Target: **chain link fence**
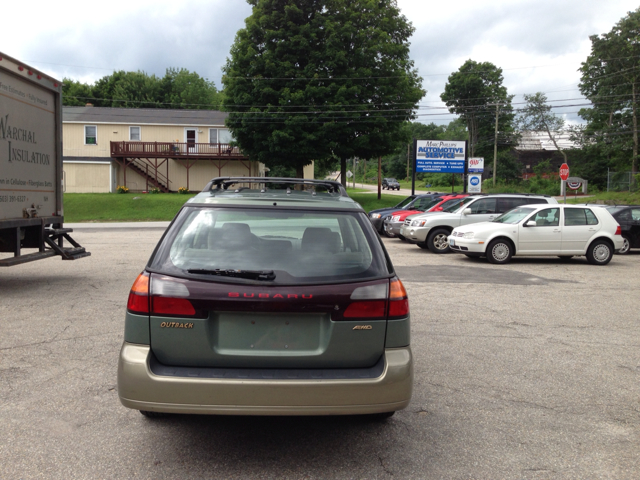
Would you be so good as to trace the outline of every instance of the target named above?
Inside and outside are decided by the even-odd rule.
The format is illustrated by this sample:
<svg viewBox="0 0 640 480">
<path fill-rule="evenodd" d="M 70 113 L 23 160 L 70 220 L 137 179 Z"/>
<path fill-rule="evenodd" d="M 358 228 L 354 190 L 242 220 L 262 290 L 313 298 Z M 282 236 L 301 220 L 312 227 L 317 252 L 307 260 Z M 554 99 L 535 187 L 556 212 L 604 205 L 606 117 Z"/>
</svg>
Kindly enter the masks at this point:
<svg viewBox="0 0 640 480">
<path fill-rule="evenodd" d="M 607 187 L 607 191 L 618 192 L 633 192 L 638 191 L 638 181 L 631 171 L 625 172 L 614 172 L 608 171 Z"/>
</svg>

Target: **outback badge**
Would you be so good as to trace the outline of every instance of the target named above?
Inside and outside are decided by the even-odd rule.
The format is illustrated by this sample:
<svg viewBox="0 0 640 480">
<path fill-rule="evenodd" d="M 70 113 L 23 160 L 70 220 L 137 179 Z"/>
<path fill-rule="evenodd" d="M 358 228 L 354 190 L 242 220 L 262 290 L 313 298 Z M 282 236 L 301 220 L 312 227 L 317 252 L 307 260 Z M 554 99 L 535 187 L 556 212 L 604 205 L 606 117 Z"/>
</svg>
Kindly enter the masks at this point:
<svg viewBox="0 0 640 480">
<path fill-rule="evenodd" d="M 355 325 L 352 330 L 370 330 L 372 329 L 372 325 Z"/>
</svg>

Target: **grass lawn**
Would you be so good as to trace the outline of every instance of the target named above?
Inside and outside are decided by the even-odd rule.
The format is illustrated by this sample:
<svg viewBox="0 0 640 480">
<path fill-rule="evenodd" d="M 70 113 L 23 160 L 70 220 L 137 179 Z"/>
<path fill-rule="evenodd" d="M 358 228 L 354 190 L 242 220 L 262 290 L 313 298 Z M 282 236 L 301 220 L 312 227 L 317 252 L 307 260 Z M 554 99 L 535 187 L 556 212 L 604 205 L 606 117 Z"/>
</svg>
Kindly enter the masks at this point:
<svg viewBox="0 0 640 480">
<path fill-rule="evenodd" d="M 147 221 L 171 221 L 186 200 L 195 195 L 171 194 L 131 194 L 91 193 L 85 194 L 69 193 L 64 195 L 64 216 L 65 222 L 73 223 L 80 222 L 124 222 Z"/>
<path fill-rule="evenodd" d="M 85 194 L 73 193 L 64 194 L 64 221 L 69 223 L 92 222 L 119 222 L 170 221 L 186 201 L 194 195 L 170 194 L 133 194 L 89 193 Z M 396 205 L 404 198 L 400 196 L 383 194 L 381 200 L 376 199 L 378 195 L 369 193 L 358 193 L 358 189 L 349 191 L 350 196 L 361 205 L 367 212 L 373 209 Z"/>
</svg>

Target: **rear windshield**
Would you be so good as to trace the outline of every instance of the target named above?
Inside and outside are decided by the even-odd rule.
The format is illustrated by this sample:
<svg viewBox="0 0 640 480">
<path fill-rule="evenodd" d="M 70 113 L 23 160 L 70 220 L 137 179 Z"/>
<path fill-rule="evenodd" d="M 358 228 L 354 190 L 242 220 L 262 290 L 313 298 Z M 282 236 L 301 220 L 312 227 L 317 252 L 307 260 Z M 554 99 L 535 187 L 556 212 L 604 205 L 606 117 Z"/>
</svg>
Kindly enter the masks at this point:
<svg viewBox="0 0 640 480">
<path fill-rule="evenodd" d="M 190 275 L 188 270 L 233 270 L 252 271 L 273 270 L 276 279 L 267 282 L 291 284 L 314 283 L 370 279 L 388 275 L 389 271 L 380 243 L 364 226 L 369 222 L 364 213 L 352 212 L 325 213 L 285 210 L 202 208 L 191 207 L 184 210 L 166 237 L 149 265 L 150 269 L 169 274 Z M 247 279 L 214 277 L 221 281 L 243 282 Z"/>
</svg>

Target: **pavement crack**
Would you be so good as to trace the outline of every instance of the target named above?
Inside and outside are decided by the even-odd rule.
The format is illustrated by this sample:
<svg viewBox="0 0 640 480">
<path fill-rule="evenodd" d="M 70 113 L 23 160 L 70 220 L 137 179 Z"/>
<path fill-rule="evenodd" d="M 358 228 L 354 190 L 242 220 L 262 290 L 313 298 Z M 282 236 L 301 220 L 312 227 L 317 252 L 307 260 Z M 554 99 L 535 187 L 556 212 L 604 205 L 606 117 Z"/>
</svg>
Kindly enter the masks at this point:
<svg viewBox="0 0 640 480">
<path fill-rule="evenodd" d="M 380 455 L 377 455 L 380 465 L 385 473 L 392 476 L 394 475 L 386 466 L 383 459 Z"/>
</svg>

